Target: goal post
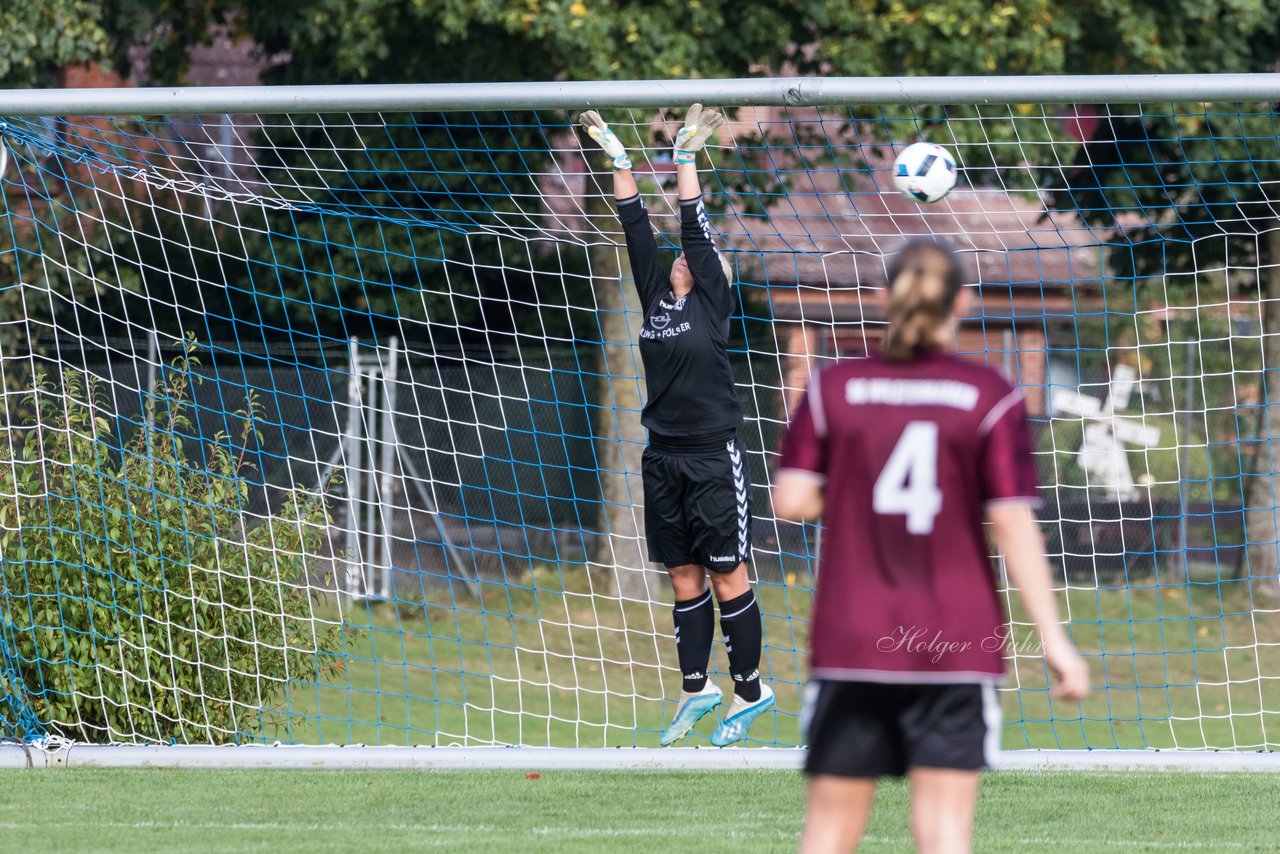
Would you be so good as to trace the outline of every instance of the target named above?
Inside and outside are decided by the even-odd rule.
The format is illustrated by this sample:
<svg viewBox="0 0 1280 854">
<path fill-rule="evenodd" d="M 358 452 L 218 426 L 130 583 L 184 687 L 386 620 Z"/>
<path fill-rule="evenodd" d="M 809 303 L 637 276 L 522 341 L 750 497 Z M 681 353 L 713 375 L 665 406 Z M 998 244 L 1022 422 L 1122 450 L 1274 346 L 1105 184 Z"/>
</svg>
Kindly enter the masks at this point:
<svg viewBox="0 0 1280 854">
<path fill-rule="evenodd" d="M 812 369 L 873 350 L 884 330 L 871 290 L 883 282 L 885 258 L 910 235 L 934 234 L 956 245 L 975 279 L 974 307 L 957 332 L 957 350 L 1019 383 L 1028 399 L 1044 506 L 1040 517 L 1068 630 L 1091 664 L 1096 690 L 1082 706 L 1053 701 L 1029 625 L 997 562 L 1008 612 L 1003 738 L 1011 767 L 1176 764 L 1245 767 L 1280 744 L 1280 470 L 1272 440 L 1280 435 L 1280 195 L 1280 74 L 1024 78 L 844 78 L 0 91 L 0 710 L 1 764 L 157 762 L 350 766 L 617 762 L 619 767 L 794 767 L 798 754 L 812 589 L 821 529 L 775 520 L 767 496 L 780 434 Z M 763 672 L 779 698 L 741 751 L 709 751 L 700 729 L 681 749 L 655 749 L 679 691 L 667 584 L 645 557 L 639 458 L 644 380 L 635 346 L 641 318 L 598 151 L 579 142 L 575 112 L 599 109 L 629 149 L 664 252 L 678 246 L 670 142 L 679 109 L 695 101 L 728 108 L 729 120 L 700 163 L 715 238 L 734 270 L 730 354 L 743 404 L 755 526 L 752 571 L 764 620 Z M 888 170 L 897 149 L 924 138 L 954 153 L 962 179 L 943 201 L 922 207 L 895 194 Z M 727 679 L 721 645 L 714 649 L 712 679 Z"/>
<path fill-rule="evenodd" d="M 250 745 L 228 746 L 192 745 L 99 745 L 78 743 L 35 746 L 24 744 L 0 744 L 0 769 L 131 768 L 205 769 L 358 770 L 395 769 L 457 771 L 507 770 L 552 771 L 732 771 L 751 770 L 798 771 L 803 768 L 804 750 L 796 748 L 720 749 L 678 747 L 651 749 L 528 747 L 517 749 L 489 747 Z M 1204 773 L 1277 771 L 1275 759 L 1269 753 L 1232 751 L 1164 753 L 1157 750 L 1115 750 L 1101 751 L 1022 750 L 999 753 L 994 770 L 1023 771 L 1133 771 L 1178 770 Z"/>
</svg>

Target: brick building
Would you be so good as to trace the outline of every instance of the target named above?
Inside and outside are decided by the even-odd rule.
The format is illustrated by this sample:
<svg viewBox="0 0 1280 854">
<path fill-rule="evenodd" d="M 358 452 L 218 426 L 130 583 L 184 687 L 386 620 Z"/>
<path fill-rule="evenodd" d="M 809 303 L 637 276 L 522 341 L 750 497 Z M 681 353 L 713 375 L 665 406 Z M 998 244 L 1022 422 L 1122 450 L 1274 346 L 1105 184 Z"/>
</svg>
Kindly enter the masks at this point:
<svg viewBox="0 0 1280 854">
<path fill-rule="evenodd" d="M 977 291 L 958 337 L 958 351 L 993 366 L 1024 387 L 1032 413 L 1044 412 L 1048 379 L 1047 338 L 1054 329 L 1070 329 L 1077 313 L 1095 305 L 1104 236 L 1097 235 L 1072 215 L 1049 212 L 1034 193 L 1010 192 L 980 173 L 992 186 L 969 187 L 965 178 L 942 202 L 922 206 L 897 194 L 890 179 L 893 151 L 861 140 L 847 127 L 825 132 L 845 135 L 842 144 L 863 160 L 864 169 L 814 168 L 790 175 L 789 192 L 762 217 L 737 217 L 718 223 L 731 241 L 763 259 L 759 275 L 767 289 L 769 315 L 776 321 L 779 349 L 786 353 L 783 384 L 789 395 L 799 394 L 816 359 L 863 356 L 883 338 L 883 318 L 876 290 L 884 284 L 884 261 L 900 245 L 917 235 L 934 235 L 949 241 L 962 255 Z M 774 122 L 778 111 L 760 108 L 739 114 L 735 132 L 754 136 Z M 794 108 L 786 116 L 791 121 L 807 118 Z"/>
</svg>

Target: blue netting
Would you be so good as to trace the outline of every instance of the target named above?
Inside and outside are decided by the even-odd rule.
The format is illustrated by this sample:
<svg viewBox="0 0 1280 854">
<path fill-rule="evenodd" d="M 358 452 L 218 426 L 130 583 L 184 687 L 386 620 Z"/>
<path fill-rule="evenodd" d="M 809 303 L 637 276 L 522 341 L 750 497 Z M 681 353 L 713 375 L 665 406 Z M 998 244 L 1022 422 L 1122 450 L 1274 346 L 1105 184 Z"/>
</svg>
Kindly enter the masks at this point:
<svg viewBox="0 0 1280 854">
<path fill-rule="evenodd" d="M 99 740 L 651 745 L 673 711 L 678 682 L 665 585 L 642 560 L 636 411 L 643 398 L 630 279 L 618 275 L 620 234 L 593 157 L 583 155 L 564 113 L 9 119 L 0 256 L 0 371 L 10 438 L 0 447 L 1 713 L 5 736 L 55 732 Z M 1275 119 L 1256 104 L 743 111 L 708 159 L 708 208 L 738 281 L 731 356 L 744 406 L 756 526 L 753 571 L 765 620 L 764 669 L 779 707 L 752 730 L 751 744 L 796 745 L 818 529 L 772 519 L 767 491 L 780 433 L 810 370 L 832 358 L 864 356 L 882 330 L 868 290 L 883 279 L 883 257 L 911 233 L 942 234 L 961 246 L 981 285 L 958 349 L 1019 381 L 1032 409 L 1045 503 L 1042 520 L 1073 636 L 1092 662 L 1099 691 L 1082 707 L 1055 705 L 1015 595 L 1004 740 L 1006 746 L 1273 748 L 1280 705 L 1274 587 L 1276 538 L 1267 324 L 1273 322 Z M 617 111 L 607 117 L 631 148 L 664 248 L 677 247 L 665 137 L 649 113 Z M 945 202 L 923 208 L 893 193 L 887 168 L 896 149 L 923 136 L 952 148 L 964 172 Z"/>
</svg>

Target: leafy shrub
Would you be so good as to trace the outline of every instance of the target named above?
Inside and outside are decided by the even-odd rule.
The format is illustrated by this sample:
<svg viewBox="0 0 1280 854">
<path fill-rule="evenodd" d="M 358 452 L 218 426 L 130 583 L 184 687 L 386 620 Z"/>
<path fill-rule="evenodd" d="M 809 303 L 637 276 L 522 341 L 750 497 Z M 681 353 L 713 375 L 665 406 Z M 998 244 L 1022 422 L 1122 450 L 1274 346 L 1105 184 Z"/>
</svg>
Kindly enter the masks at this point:
<svg viewBox="0 0 1280 854">
<path fill-rule="evenodd" d="M 329 518 L 325 496 L 296 489 L 269 518 L 251 521 L 245 513 L 250 491 L 243 462 L 224 433 L 208 444 L 190 442 L 188 363 L 181 359 L 158 388 L 156 413 L 121 444 L 101 406 L 96 379 L 71 371 L 62 375 L 60 389 L 46 377 L 7 408 L 25 414 L 0 435 L 0 690 L 8 695 L 0 709 L 6 735 L 23 734 L 16 708 L 39 719 L 50 732 L 79 740 L 220 743 L 259 734 L 263 714 L 291 680 L 315 681 L 340 672 L 344 627 L 314 618 L 308 565 L 324 553 Z M 251 399 L 247 410 L 236 413 L 241 449 L 252 440 L 256 403 Z"/>
</svg>

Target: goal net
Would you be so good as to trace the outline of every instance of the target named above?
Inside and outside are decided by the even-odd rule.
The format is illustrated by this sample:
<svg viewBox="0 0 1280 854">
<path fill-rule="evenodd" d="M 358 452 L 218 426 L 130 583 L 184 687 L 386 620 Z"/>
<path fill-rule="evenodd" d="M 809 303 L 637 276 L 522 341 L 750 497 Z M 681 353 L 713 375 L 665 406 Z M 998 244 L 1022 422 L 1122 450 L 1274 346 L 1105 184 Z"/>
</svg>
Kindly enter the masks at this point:
<svg viewBox="0 0 1280 854">
<path fill-rule="evenodd" d="M 69 109 L 49 116 L 0 107 L 4 168 L 0 200 L 0 735 L 144 744 L 254 742 L 427 745 L 655 746 L 680 688 L 665 573 L 646 562 L 639 466 L 644 379 L 635 345 L 641 322 L 604 164 L 571 124 L 578 107 L 599 108 L 629 148 L 664 251 L 678 247 L 670 141 L 679 116 L 603 84 L 540 109 L 515 109 L 478 86 L 466 112 L 428 86 L 409 112 L 354 91 L 339 111 L 301 113 L 287 89 L 253 113 L 213 109 L 200 91 L 166 101 L 164 118 L 136 108 Z M 1069 632 L 1091 664 L 1096 690 L 1082 706 L 1057 703 L 1016 593 L 1001 584 L 1010 614 L 1002 739 L 1006 748 L 1274 749 L 1280 745 L 1280 627 L 1277 546 L 1280 330 L 1280 139 L 1269 94 L 1242 101 L 1155 78 L 1137 105 L 1082 92 L 1042 101 L 1015 93 L 938 104 L 922 83 L 917 105 L 868 103 L 859 81 L 845 81 L 843 105 L 807 106 L 737 88 L 727 124 L 700 163 L 714 238 L 732 265 L 737 303 L 729 349 L 742 401 L 755 525 L 751 573 L 764 617 L 763 672 L 779 699 L 751 732 L 749 746 L 797 746 L 819 528 L 777 521 L 767 494 L 781 433 L 811 370 L 877 347 L 884 327 L 874 296 L 888 255 L 910 235 L 937 234 L 960 249 L 978 286 L 957 347 L 1020 384 L 1029 403 L 1044 506 L 1040 515 Z M 896 150 L 921 138 L 949 147 L 961 168 L 960 184 L 940 203 L 923 207 L 894 193 L 889 168 Z M 685 99 L 722 104 L 720 83 L 708 82 Z M 716 644 L 711 679 L 728 684 L 723 644 Z"/>
</svg>

